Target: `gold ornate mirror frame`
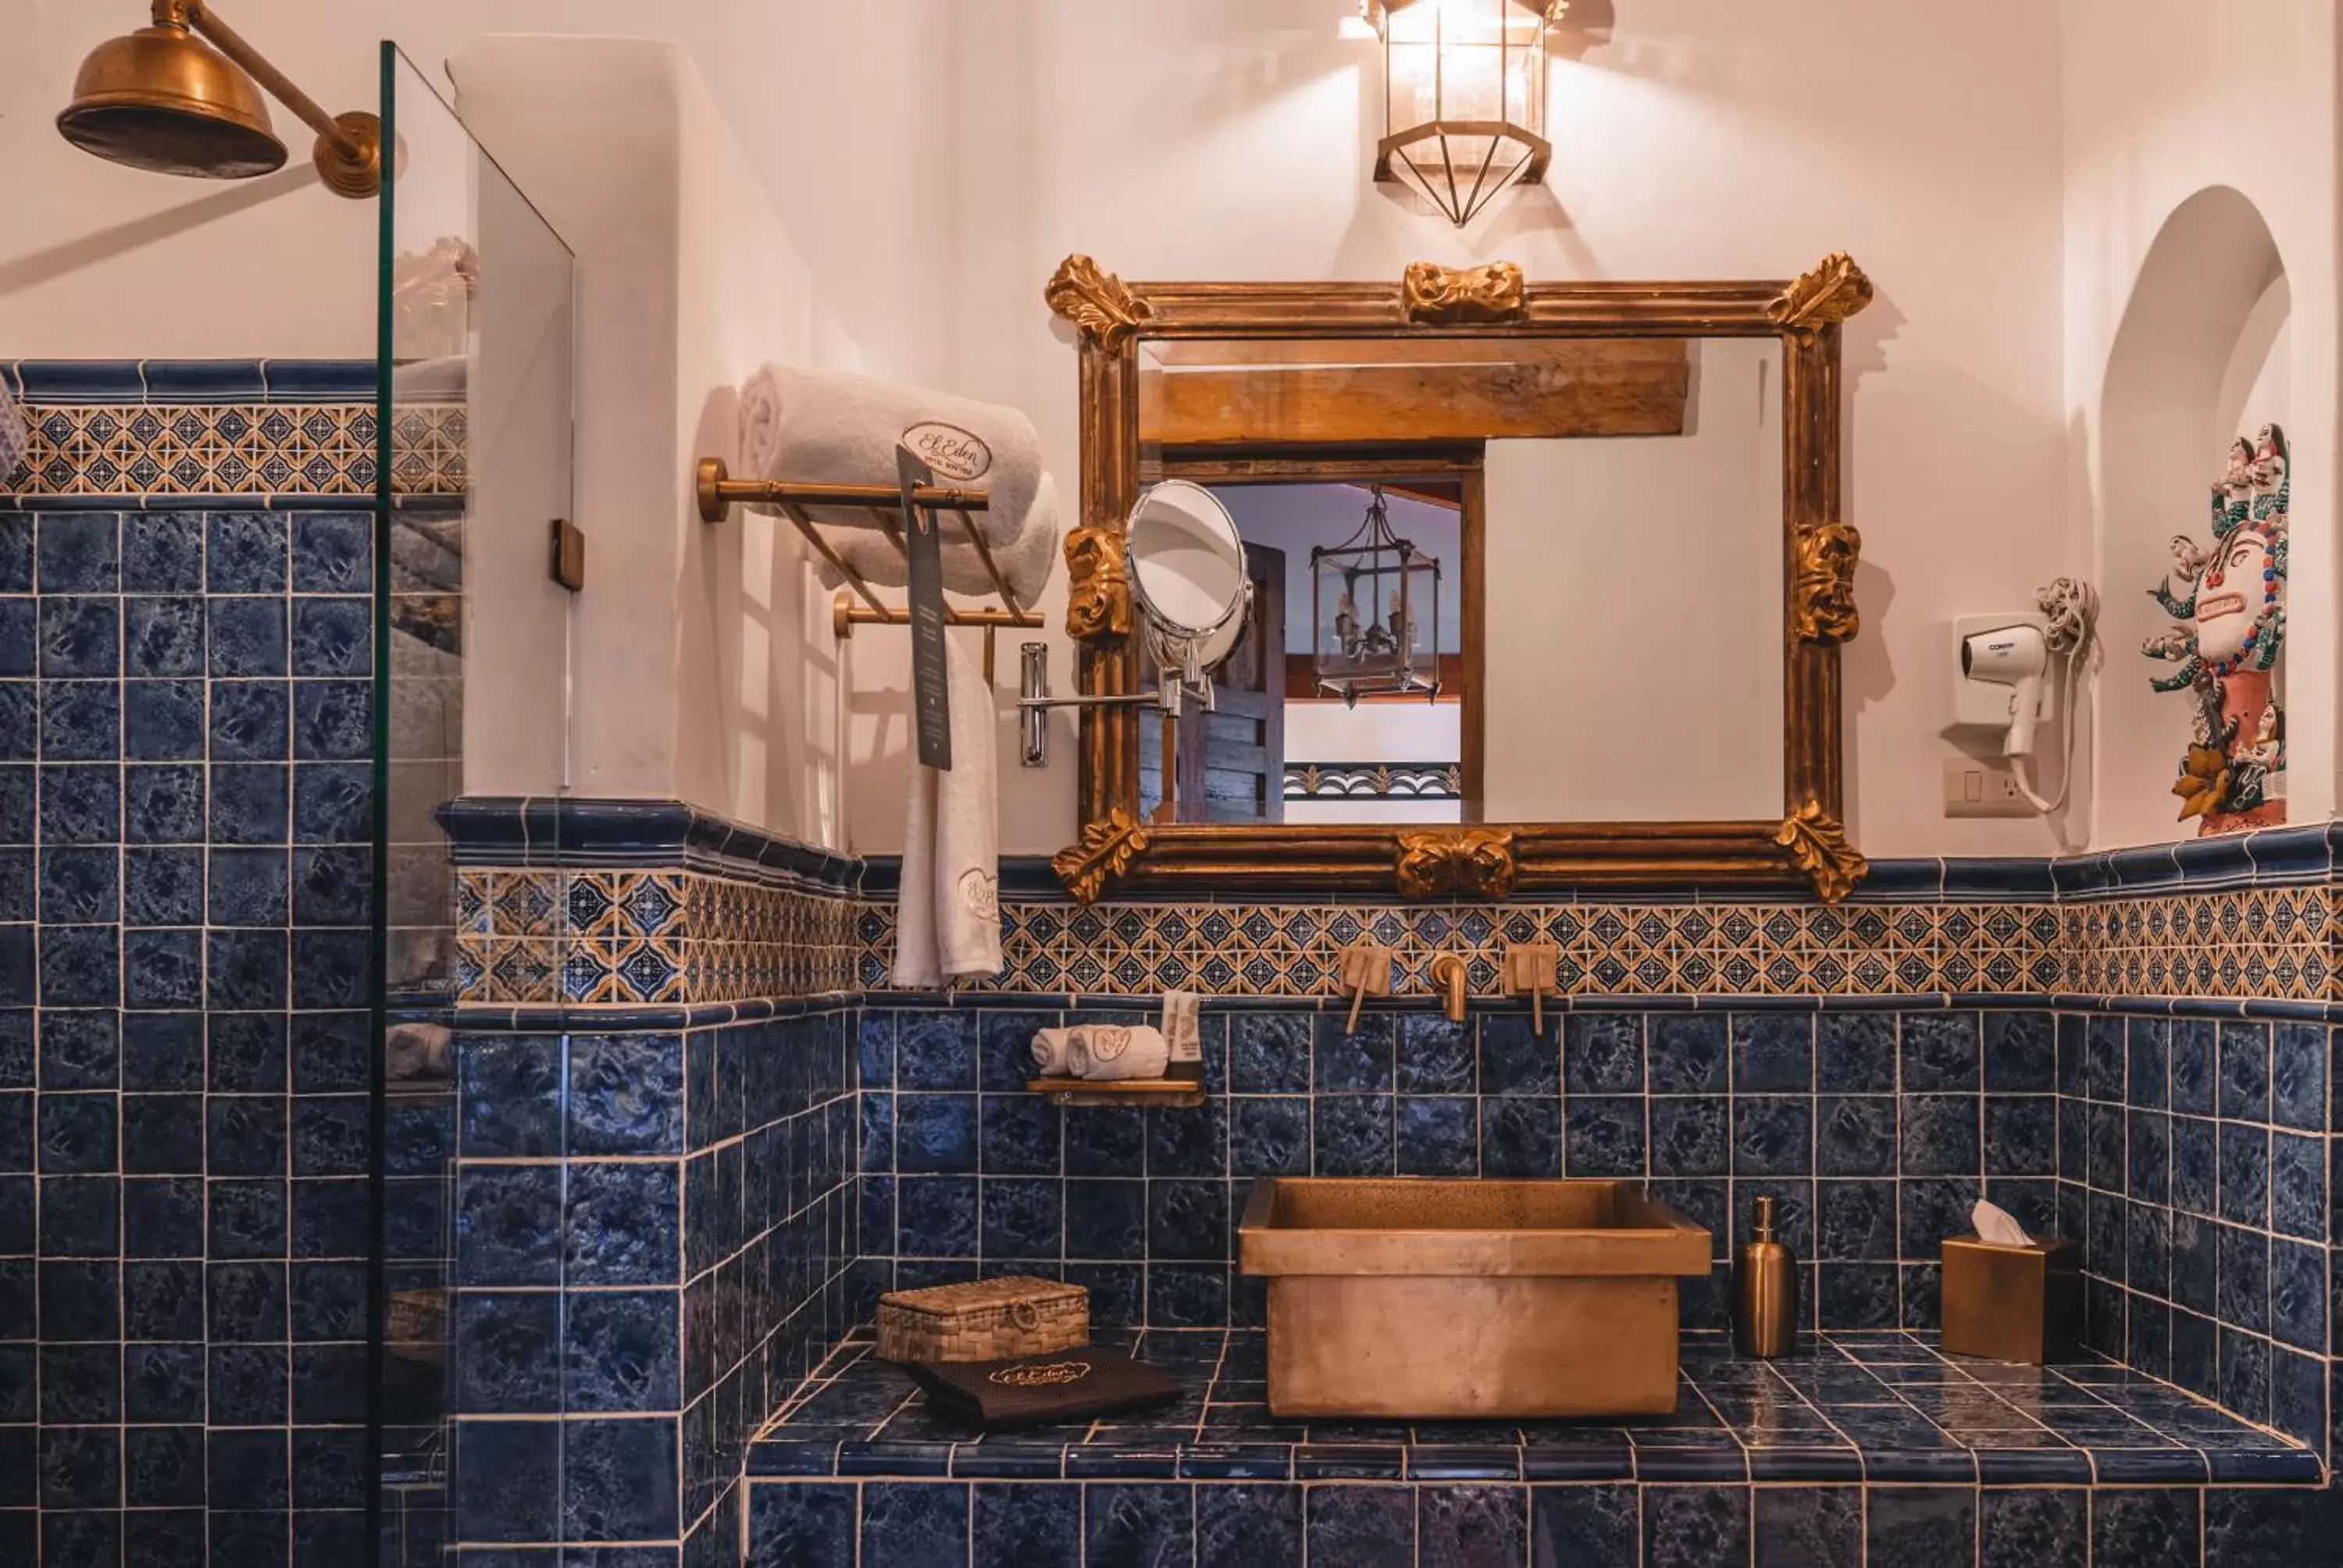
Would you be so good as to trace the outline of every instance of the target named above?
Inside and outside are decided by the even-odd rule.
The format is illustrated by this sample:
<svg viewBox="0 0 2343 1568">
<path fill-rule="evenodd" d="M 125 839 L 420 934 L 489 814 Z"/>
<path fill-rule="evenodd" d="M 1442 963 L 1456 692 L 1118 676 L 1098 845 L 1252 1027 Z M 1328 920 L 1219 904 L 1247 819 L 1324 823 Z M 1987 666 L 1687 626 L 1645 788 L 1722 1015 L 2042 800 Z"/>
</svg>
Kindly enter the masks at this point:
<svg viewBox="0 0 2343 1568">
<path fill-rule="evenodd" d="M 1071 583 L 1067 631 L 1080 644 L 1082 692 L 1122 697 L 1141 690 L 1123 534 L 1140 490 L 1140 344 L 1151 339 L 1472 337 L 1478 338 L 1776 337 L 1784 350 L 1785 811 L 1780 820 L 1496 824 L 1431 829 L 1365 825 L 1172 825 L 1141 819 L 1138 715 L 1128 706 L 1084 709 L 1080 753 L 1081 838 L 1052 862 L 1074 899 L 1088 903 L 1112 888 L 1198 895 L 1393 893 L 1410 899 L 1499 900 L 1518 894 L 1630 886 L 1809 887 L 1826 901 L 1843 900 L 1868 869 L 1844 830 L 1840 648 L 1860 628 L 1852 589 L 1861 538 L 1841 517 L 1841 325 L 1873 300 L 1872 283 L 1844 252 L 1792 282 L 1531 284 L 1508 262 L 1462 270 L 1418 262 L 1399 283 L 1124 283 L 1082 255 L 1068 258 L 1047 286 L 1047 303 L 1077 329 L 1080 348 L 1082 524 L 1066 542 Z"/>
</svg>

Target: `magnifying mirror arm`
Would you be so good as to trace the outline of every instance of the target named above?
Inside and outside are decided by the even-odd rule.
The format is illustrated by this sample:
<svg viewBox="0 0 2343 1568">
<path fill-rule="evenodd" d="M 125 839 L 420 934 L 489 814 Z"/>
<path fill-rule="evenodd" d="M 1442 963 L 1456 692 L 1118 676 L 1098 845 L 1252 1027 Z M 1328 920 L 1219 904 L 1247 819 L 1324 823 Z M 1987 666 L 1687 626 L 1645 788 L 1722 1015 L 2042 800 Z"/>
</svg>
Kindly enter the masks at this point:
<svg viewBox="0 0 2343 1568">
<path fill-rule="evenodd" d="M 1021 646 L 1020 712 L 1022 763 L 1029 768 L 1044 766 L 1047 759 L 1046 712 L 1058 709 L 1154 706 L 1175 719 L 1190 697 L 1205 712 L 1216 711 L 1215 692 L 1212 683 L 1199 673 L 1192 678 L 1172 668 L 1164 668 L 1159 690 L 1146 693 L 1051 697 L 1048 686 L 1048 644 L 1028 641 Z"/>
</svg>

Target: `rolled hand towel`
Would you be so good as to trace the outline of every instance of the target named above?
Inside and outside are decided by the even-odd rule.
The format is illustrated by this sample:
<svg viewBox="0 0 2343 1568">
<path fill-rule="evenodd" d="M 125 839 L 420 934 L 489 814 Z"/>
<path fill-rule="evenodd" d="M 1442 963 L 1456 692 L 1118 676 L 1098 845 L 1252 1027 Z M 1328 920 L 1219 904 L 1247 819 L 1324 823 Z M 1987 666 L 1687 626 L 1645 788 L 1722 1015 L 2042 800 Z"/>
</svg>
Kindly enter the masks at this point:
<svg viewBox="0 0 2343 1568">
<path fill-rule="evenodd" d="M 1049 580 L 1058 547 L 1057 500 L 1042 465 L 1038 434 L 1019 410 L 842 372 L 794 369 L 768 365 L 741 388 L 740 435 L 743 477 L 895 487 L 897 446 L 907 445 L 935 471 L 939 486 L 986 490 L 990 509 L 970 517 L 1021 603 L 1030 608 Z M 817 507 L 807 511 L 835 554 L 868 582 L 898 587 L 908 580 L 904 557 L 866 510 Z M 990 593 L 991 578 L 955 517 L 947 517 L 943 557 L 945 587 L 959 592 Z M 841 579 L 823 563 L 823 576 L 832 586 Z M 1029 536 L 1047 534 L 1046 545 Z"/>
<path fill-rule="evenodd" d="M 1168 1043 L 1160 1030 L 1148 1026 L 1081 1025 L 1070 1030 L 1070 1064 L 1074 1077 L 1097 1081 L 1159 1079 L 1164 1076 L 1169 1058 Z"/>
<path fill-rule="evenodd" d="M 1037 1074 L 1045 1077 L 1065 1077 L 1071 1073 L 1069 1030 L 1060 1028 L 1037 1030 L 1031 1048 Z"/>
</svg>

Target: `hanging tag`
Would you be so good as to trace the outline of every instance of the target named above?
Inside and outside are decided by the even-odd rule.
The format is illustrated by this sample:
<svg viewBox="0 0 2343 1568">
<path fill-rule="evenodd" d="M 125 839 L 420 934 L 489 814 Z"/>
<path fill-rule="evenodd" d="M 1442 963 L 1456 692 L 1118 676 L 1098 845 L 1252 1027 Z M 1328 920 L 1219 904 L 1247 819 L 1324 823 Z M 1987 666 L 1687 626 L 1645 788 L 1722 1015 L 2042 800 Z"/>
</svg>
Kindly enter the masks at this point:
<svg viewBox="0 0 2343 1568">
<path fill-rule="evenodd" d="M 898 465 L 904 518 L 904 543 L 907 553 L 917 757 L 920 765 L 944 772 L 952 769 L 945 644 L 946 609 L 943 592 L 939 528 L 933 511 L 913 505 L 913 491 L 935 483 L 934 472 L 907 447 L 898 446 Z"/>
</svg>

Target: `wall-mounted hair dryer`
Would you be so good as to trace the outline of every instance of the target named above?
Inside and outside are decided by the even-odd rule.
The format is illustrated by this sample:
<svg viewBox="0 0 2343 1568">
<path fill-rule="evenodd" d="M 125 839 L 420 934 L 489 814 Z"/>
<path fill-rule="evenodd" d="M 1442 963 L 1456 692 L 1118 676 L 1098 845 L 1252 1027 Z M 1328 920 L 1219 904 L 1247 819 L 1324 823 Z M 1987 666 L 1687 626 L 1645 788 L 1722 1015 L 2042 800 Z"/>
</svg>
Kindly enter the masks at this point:
<svg viewBox="0 0 2343 1568">
<path fill-rule="evenodd" d="M 2048 670 L 2049 648 L 2042 628 L 2023 622 L 1965 637 L 1960 650 L 1961 671 L 1966 678 L 2012 688 L 2010 722 L 2003 750 L 2005 757 L 2030 757 L 2033 753 L 2043 685 Z"/>
</svg>

